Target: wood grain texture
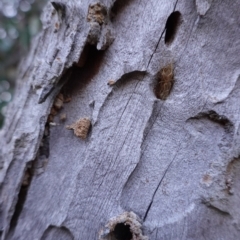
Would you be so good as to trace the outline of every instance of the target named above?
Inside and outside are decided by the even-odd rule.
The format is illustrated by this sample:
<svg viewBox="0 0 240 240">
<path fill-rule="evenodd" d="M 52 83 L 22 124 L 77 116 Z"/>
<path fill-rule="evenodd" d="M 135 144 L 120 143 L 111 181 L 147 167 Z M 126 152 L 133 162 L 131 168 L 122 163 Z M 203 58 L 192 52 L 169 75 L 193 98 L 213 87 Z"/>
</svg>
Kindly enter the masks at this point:
<svg viewBox="0 0 240 240">
<path fill-rule="evenodd" d="M 240 185 L 239 171 L 240 141 L 239 137 L 240 109 L 239 50 L 240 22 L 238 1 L 212 1 L 206 7 L 206 1 L 144 1 L 136 0 L 100 1 L 98 7 L 104 5 L 107 17 L 100 24 L 88 16 L 89 6 L 96 3 L 92 1 L 62 1 L 66 9 L 65 18 L 60 21 L 59 16 L 52 13 L 54 9 L 49 2 L 43 13 L 43 31 L 33 42 L 31 51 L 20 67 L 19 79 L 14 101 L 10 105 L 5 127 L 1 132 L 1 157 L 5 161 L 0 173 L 0 216 L 2 239 L 102 239 L 102 231 L 106 239 L 114 239 L 108 229 L 111 219 L 117 219 L 125 212 L 133 212 L 136 216 L 143 235 L 150 240 L 171 239 L 238 239 L 240 232 L 239 189 Z M 60 91 L 71 97 L 54 118 L 55 125 L 49 125 L 49 150 L 47 164 L 40 174 L 35 170 L 18 216 L 16 210 L 18 195 L 27 165 L 33 161 L 38 163 L 43 157 L 39 152 L 48 116 L 55 98 Z M 174 84 L 170 95 L 164 100 L 156 98 L 154 91 L 157 73 L 169 63 L 174 63 Z M 173 11 L 181 12 L 181 22 L 171 44 L 165 44 L 164 38 L 166 21 Z M 92 126 L 86 139 L 80 139 L 65 127 L 84 117 L 91 119 Z M 64 122 L 60 117 L 63 113 L 67 116 Z M 60 26 L 56 31 L 56 20 Z"/>
</svg>

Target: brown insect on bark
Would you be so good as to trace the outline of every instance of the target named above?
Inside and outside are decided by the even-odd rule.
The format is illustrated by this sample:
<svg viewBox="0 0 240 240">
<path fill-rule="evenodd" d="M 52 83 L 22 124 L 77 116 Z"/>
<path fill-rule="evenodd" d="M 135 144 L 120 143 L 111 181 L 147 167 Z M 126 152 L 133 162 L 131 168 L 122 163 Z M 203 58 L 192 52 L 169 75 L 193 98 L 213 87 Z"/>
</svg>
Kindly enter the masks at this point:
<svg viewBox="0 0 240 240">
<path fill-rule="evenodd" d="M 165 66 L 158 72 L 157 77 L 157 83 L 155 87 L 155 94 L 157 98 L 162 100 L 166 100 L 170 93 L 174 83 L 174 74 L 173 65 L 172 63 Z"/>
<path fill-rule="evenodd" d="M 82 118 L 80 119 L 74 123 L 69 126 L 66 126 L 66 128 L 70 130 L 74 130 L 74 134 L 78 137 L 82 139 L 86 139 L 87 136 L 90 128 L 91 126 L 91 122 L 89 118 Z"/>
</svg>

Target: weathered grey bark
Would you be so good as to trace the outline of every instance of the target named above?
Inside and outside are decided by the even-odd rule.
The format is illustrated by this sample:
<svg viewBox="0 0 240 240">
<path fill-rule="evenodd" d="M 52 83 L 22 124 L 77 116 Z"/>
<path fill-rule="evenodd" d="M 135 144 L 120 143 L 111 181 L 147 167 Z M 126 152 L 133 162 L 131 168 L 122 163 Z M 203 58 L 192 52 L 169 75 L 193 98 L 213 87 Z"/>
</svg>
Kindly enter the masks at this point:
<svg viewBox="0 0 240 240">
<path fill-rule="evenodd" d="M 1 132 L 0 211 L 0 230 L 2 239 L 131 239 L 127 237 L 117 237 L 117 226 L 132 235 L 132 239 L 239 239 L 240 233 L 240 160 L 240 132 L 239 128 L 240 118 L 240 67 L 240 27 L 240 1 L 185 0 L 179 1 L 102 0 L 98 3 L 91 1 L 64 0 L 47 5 L 43 13 L 43 32 L 34 40 L 29 56 L 21 63 L 14 101 L 10 104 L 5 126 Z M 91 119 L 92 126 L 86 139 L 79 138 L 65 127 L 84 117 Z M 158 79 L 166 67 L 174 72 L 174 80 Z M 60 91 L 72 99 L 61 108 L 62 100 L 60 96 L 52 109 L 54 100 Z M 173 20 L 168 22 L 166 38 L 166 21 L 174 10 Z M 54 119 L 48 117 L 50 111 L 57 113 Z"/>
</svg>

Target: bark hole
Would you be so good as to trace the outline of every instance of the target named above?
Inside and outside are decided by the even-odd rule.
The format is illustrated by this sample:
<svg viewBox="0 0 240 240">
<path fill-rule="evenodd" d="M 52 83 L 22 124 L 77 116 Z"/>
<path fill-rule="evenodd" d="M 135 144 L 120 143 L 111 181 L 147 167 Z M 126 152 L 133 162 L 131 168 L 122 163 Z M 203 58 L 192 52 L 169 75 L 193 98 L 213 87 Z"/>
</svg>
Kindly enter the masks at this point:
<svg viewBox="0 0 240 240">
<path fill-rule="evenodd" d="M 110 16 L 111 20 L 115 20 L 113 19 L 118 15 L 116 14 L 120 14 L 128 4 L 131 1 L 129 0 L 116 0 L 113 5 L 110 12 Z"/>
<path fill-rule="evenodd" d="M 178 11 L 174 11 L 176 12 L 171 13 L 167 20 L 165 28 L 166 29 L 165 38 L 165 44 L 171 44 L 174 39 L 176 35 L 176 33 L 180 24 L 181 20 L 181 13 Z"/>
<path fill-rule="evenodd" d="M 113 233 L 116 239 L 119 240 L 131 240 L 132 238 L 132 233 L 130 229 L 130 226 L 124 223 L 120 223 L 116 225 L 114 230 Z"/>
<path fill-rule="evenodd" d="M 80 56 L 78 63 L 76 63 L 76 66 L 82 68 L 80 67 L 84 67 L 85 64 L 89 53 L 90 45 L 85 45 L 85 46 Z"/>
<path fill-rule="evenodd" d="M 99 236 L 99 240 L 148 240 L 148 237 L 143 235 L 141 227 L 142 227 L 142 225 L 140 219 L 135 213 L 131 212 L 124 212 L 124 213 L 114 218 L 110 219 L 110 220 L 106 226 L 102 229 L 101 230 Z"/>
<path fill-rule="evenodd" d="M 98 72 L 100 68 L 104 55 L 105 51 L 101 51 L 97 50 L 95 46 L 90 45 L 86 45 L 81 55 L 78 63 L 71 68 L 72 71 L 71 76 L 67 83 L 64 86 L 62 91 L 64 95 L 69 96 L 74 95 L 74 93 L 78 93 L 78 95 L 80 90 L 86 87 L 86 86 Z"/>
</svg>

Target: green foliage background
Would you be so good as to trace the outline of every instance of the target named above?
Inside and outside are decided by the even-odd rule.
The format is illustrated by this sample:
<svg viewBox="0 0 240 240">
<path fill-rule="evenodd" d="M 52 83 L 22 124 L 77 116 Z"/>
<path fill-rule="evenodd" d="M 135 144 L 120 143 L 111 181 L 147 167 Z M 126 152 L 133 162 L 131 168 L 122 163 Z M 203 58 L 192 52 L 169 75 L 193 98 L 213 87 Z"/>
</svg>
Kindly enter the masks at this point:
<svg viewBox="0 0 240 240">
<path fill-rule="evenodd" d="M 22 57 L 27 54 L 28 49 L 29 51 L 30 44 L 32 37 L 36 35 L 40 31 L 41 27 L 40 16 L 43 6 L 46 4 L 47 0 L 0 0 L 0 129 L 3 125 L 4 119 L 4 114 L 6 110 L 6 106 L 9 101 L 11 101 L 14 91 L 14 87 L 17 76 L 17 67 Z"/>
</svg>

